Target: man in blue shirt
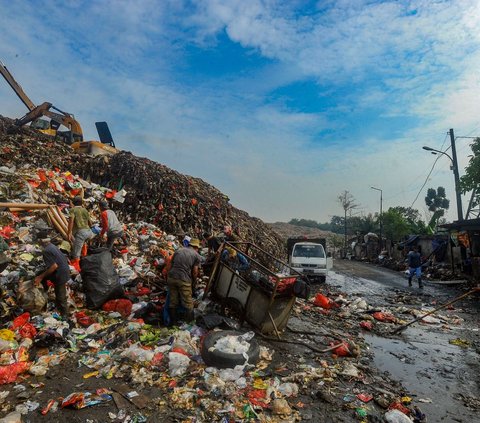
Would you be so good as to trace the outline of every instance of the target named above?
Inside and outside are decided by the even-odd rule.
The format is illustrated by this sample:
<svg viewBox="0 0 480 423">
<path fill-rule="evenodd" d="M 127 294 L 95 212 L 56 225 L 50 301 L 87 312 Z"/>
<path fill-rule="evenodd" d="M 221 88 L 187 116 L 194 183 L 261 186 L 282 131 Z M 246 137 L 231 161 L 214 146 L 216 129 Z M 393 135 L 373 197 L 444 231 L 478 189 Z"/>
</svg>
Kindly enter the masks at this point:
<svg viewBox="0 0 480 423">
<path fill-rule="evenodd" d="M 414 275 L 416 276 L 419 284 L 419 288 L 423 288 L 422 280 L 421 267 L 422 265 L 421 256 L 416 245 L 412 250 L 408 253 L 407 258 L 409 269 L 409 276 L 408 280 L 409 284 L 409 287 L 412 287 L 412 279 Z"/>
<path fill-rule="evenodd" d="M 49 280 L 54 284 L 55 298 L 55 304 L 57 309 L 63 318 L 68 319 L 68 309 L 66 285 L 67 282 L 70 278 L 70 271 L 68 261 L 66 257 L 56 246 L 51 243 L 49 238 L 41 238 L 41 244 L 43 248 L 43 258 L 46 266 L 46 270 L 35 278 L 34 282 L 36 286 L 43 285 L 46 291 L 48 289 L 47 282 Z"/>
</svg>

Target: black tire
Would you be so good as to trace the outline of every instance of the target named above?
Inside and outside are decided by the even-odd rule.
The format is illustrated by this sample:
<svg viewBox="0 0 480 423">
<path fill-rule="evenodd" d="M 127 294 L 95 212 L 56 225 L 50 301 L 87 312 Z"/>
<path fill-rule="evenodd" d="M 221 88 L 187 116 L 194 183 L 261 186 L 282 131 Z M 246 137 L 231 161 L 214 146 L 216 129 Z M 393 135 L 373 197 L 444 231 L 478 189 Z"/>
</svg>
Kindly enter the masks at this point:
<svg viewBox="0 0 480 423">
<path fill-rule="evenodd" d="M 320 276 L 319 275 L 318 280 L 320 283 L 325 283 L 326 281 L 326 276 Z"/>
<path fill-rule="evenodd" d="M 220 338 L 227 336 L 239 336 L 243 333 L 235 331 L 225 331 L 223 330 L 219 331 L 214 331 L 207 333 L 204 338 L 201 347 L 201 355 L 206 365 L 222 369 L 227 368 L 233 368 L 237 365 L 242 365 L 246 362 L 244 356 L 240 354 L 231 354 L 216 350 L 209 351 Z M 250 347 L 247 353 L 248 357 L 248 364 L 256 364 L 259 360 L 260 348 L 256 340 L 254 338 L 249 341 Z"/>
</svg>

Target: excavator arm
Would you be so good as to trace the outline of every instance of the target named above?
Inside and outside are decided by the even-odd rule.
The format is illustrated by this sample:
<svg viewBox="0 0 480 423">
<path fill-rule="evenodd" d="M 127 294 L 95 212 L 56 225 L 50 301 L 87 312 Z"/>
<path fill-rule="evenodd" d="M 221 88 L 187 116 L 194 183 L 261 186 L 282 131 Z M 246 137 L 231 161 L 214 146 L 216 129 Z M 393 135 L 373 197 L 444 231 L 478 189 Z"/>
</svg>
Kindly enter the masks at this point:
<svg viewBox="0 0 480 423">
<path fill-rule="evenodd" d="M 0 72 L 7 82 L 9 84 L 16 94 L 29 110 L 30 111 L 34 110 L 36 107 L 34 104 L 25 93 L 22 88 L 17 82 L 12 75 L 5 65 L 0 61 Z"/>
</svg>

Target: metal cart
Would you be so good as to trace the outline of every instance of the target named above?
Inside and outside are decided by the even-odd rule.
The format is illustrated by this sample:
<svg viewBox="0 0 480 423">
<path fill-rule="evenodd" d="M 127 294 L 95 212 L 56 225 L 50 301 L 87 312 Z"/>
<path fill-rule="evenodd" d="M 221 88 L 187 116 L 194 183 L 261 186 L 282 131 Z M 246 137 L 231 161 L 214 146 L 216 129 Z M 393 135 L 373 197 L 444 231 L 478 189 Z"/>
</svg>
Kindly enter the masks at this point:
<svg viewBox="0 0 480 423">
<path fill-rule="evenodd" d="M 294 294 L 293 287 L 298 277 L 290 266 L 254 244 L 246 242 L 225 242 L 219 249 L 209 282 L 205 290 L 204 299 L 209 293 L 213 300 L 235 311 L 241 321 L 247 322 L 262 333 L 276 333 L 279 337 L 279 331 L 285 328 L 287 324 L 296 299 Z"/>
</svg>

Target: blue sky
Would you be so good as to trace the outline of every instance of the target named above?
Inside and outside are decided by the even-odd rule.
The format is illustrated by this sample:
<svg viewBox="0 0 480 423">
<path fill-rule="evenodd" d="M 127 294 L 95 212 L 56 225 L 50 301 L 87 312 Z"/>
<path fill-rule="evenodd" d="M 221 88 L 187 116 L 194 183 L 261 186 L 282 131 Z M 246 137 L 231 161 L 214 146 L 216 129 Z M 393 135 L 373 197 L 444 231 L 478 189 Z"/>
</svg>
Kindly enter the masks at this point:
<svg viewBox="0 0 480 423">
<path fill-rule="evenodd" d="M 82 125 L 87 139 L 96 139 L 94 121 L 107 121 L 118 146 L 209 182 L 227 194 L 234 205 L 269 222 L 299 217 L 325 221 L 342 212 L 335 198 L 344 190 L 349 190 L 361 206 L 360 213 L 376 212 L 379 207 L 379 193 L 369 188 L 373 185 L 384 189 L 384 206 L 411 205 L 436 158 L 423 151 L 420 146 L 447 147 L 446 134 L 450 127 L 460 136 L 480 135 L 480 3 L 476 0 L 444 1 L 440 0 L 384 1 L 348 0 L 331 1 L 219 0 L 189 1 L 49 1 L 37 2 L 0 0 L 0 60 L 4 62 L 35 103 L 49 101 L 59 108 L 73 113 Z M 426 188 L 444 185 L 452 202 L 450 217 L 455 217 L 453 177 L 447 159 L 441 158 L 415 205 L 423 213 Z M 13 117 L 24 115 L 25 109 L 8 85 L 0 81 L 0 114 Z M 461 167 L 468 161 L 468 139 L 458 139 L 458 154 Z"/>
</svg>

